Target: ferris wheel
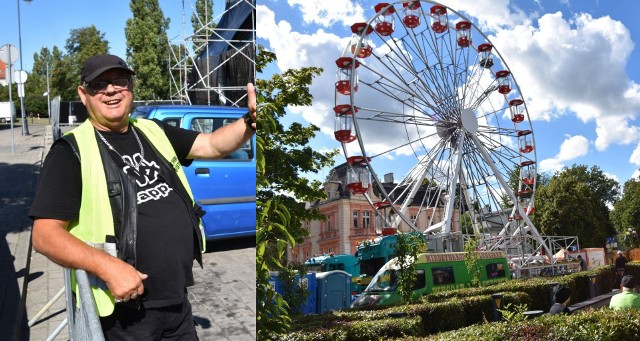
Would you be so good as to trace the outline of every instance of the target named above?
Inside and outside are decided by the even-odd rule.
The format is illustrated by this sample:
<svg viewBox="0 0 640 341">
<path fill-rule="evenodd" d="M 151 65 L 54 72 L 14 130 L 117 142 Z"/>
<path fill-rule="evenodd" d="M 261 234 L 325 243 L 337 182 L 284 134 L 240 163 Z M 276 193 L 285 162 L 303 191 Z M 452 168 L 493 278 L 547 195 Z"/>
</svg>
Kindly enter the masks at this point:
<svg viewBox="0 0 640 341">
<path fill-rule="evenodd" d="M 424 0 L 381 3 L 374 6 L 375 14 L 366 22 L 354 23 L 351 28 L 353 34 L 342 55 L 336 60 L 335 107 L 335 138 L 342 143 L 347 162 L 346 187 L 353 193 L 364 195 L 375 209 L 377 221 L 382 222 L 381 230 L 386 234 L 395 232 L 401 222 L 426 235 L 459 235 L 464 227 L 481 237 L 483 247 L 490 250 L 503 250 L 524 256 L 540 252 L 550 254 L 548 248 L 529 217 L 535 212 L 536 156 L 534 136 L 525 101 L 513 74 L 493 44 L 472 22 L 457 12 L 439 3 Z M 380 177 L 376 171 L 380 160 L 410 159 L 412 167 L 405 177 L 396 183 Z M 410 209 L 428 212 L 426 222 L 407 215 Z M 492 225 L 496 232 L 487 233 Z"/>
</svg>

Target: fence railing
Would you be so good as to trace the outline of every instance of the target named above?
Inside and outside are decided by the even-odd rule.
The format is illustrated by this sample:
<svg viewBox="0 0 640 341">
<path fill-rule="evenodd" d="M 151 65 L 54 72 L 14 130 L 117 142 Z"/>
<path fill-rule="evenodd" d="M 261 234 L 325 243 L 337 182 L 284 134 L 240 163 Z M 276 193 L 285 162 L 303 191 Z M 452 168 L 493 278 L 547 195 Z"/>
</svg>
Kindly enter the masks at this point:
<svg viewBox="0 0 640 341">
<path fill-rule="evenodd" d="M 80 304 L 76 304 L 76 296 L 72 289 L 71 273 L 71 269 L 65 268 L 63 274 L 65 285 L 28 323 L 29 328 L 35 325 L 54 303 L 64 294 L 66 299 L 66 306 L 67 316 L 51 333 L 44 341 L 50 341 L 54 340 L 64 328 L 68 326 L 69 340 L 74 341 L 83 341 L 87 340 L 98 341 L 103 341 L 105 340 L 99 319 L 95 302 L 91 290 L 87 273 L 83 270 L 76 270 L 76 279 L 78 286 Z"/>
<path fill-rule="evenodd" d="M 65 268 L 64 271 L 67 305 L 67 315 L 70 339 L 71 341 L 78 340 L 90 340 L 105 341 L 97 311 L 97 308 L 91 290 L 87 273 L 83 270 L 76 270 L 76 280 L 78 284 L 78 292 L 79 304 L 75 304 L 74 293 L 71 287 L 71 269 Z"/>
</svg>

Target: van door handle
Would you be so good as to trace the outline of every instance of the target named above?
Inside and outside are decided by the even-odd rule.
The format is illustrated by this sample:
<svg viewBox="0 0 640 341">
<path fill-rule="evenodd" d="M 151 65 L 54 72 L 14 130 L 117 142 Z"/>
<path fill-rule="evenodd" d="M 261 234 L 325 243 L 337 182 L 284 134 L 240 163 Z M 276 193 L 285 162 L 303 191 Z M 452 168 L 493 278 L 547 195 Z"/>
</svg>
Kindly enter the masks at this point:
<svg viewBox="0 0 640 341">
<path fill-rule="evenodd" d="M 195 170 L 195 174 L 198 175 L 208 175 L 210 172 L 209 168 L 196 168 Z"/>
</svg>

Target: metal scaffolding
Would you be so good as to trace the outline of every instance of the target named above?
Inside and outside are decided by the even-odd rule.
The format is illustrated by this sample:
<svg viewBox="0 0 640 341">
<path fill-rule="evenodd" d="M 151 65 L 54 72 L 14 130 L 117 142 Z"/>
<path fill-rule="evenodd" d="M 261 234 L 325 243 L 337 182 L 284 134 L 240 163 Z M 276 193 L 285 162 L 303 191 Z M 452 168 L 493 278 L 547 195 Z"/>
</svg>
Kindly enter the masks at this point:
<svg viewBox="0 0 640 341">
<path fill-rule="evenodd" d="M 190 35 L 183 34 L 170 40 L 170 87 L 171 101 L 184 104 L 222 105 L 242 107 L 246 105 L 246 83 L 255 81 L 256 70 L 255 66 L 256 46 L 255 16 L 256 10 L 255 0 L 226 0 L 225 11 L 216 16 L 209 22 L 203 23 L 200 29 Z M 187 23 L 184 8 L 186 2 L 191 7 L 191 13 L 195 13 L 195 0 L 185 0 L 183 4 L 183 32 L 185 32 Z"/>
</svg>

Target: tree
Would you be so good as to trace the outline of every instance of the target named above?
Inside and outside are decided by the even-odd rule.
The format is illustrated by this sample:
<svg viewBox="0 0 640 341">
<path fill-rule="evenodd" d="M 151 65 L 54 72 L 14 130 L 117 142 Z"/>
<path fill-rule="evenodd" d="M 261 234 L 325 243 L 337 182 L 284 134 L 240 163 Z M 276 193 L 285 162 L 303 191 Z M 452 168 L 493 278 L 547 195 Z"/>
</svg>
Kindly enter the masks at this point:
<svg viewBox="0 0 640 341">
<path fill-rule="evenodd" d="M 613 200 L 617 192 L 617 181 L 607 178 L 595 165 L 589 170 L 584 166 L 575 166 L 571 168 L 566 168 L 561 172 L 554 175 L 547 186 L 543 186 L 536 191 L 536 223 L 543 233 L 548 235 L 569 236 L 573 235 L 578 236 L 581 247 L 602 247 L 606 238 L 614 233 L 613 226 L 609 218 L 608 200 Z"/>
<path fill-rule="evenodd" d="M 474 236 L 467 239 L 464 244 L 464 253 L 465 265 L 468 273 L 471 277 L 471 281 L 470 283 L 471 287 L 478 287 L 480 284 L 481 268 L 479 262 L 479 256 L 477 252 L 477 243 L 480 237 L 475 233 Z"/>
<path fill-rule="evenodd" d="M 196 41 L 204 42 L 204 44 L 199 44 L 199 46 L 194 46 L 194 52 L 197 54 L 205 47 L 208 40 L 216 26 L 213 22 L 213 0 L 196 0 L 195 6 L 195 10 L 191 17 L 191 21 L 194 34 L 197 38 Z"/>
<path fill-rule="evenodd" d="M 416 267 L 416 263 L 418 258 L 418 254 L 424 250 L 426 243 L 424 236 L 420 233 L 402 233 L 397 235 L 397 242 L 395 251 L 398 268 L 398 284 L 397 289 L 403 303 L 410 303 L 413 299 L 418 298 L 413 296 L 413 292 L 417 278 Z"/>
<path fill-rule="evenodd" d="M 108 43 L 101 32 L 93 25 L 87 27 L 70 30 L 70 36 L 65 43 L 66 54 L 64 54 L 55 46 L 52 53 L 53 67 L 50 76 L 52 85 L 61 96 L 62 100 L 67 101 L 71 101 L 78 100 L 77 88 L 80 83 L 80 75 L 83 64 L 85 60 L 94 55 L 108 53 L 109 49 Z"/>
<path fill-rule="evenodd" d="M 307 231 L 300 228 L 301 222 L 306 220 L 323 219 L 317 209 L 305 209 L 305 203 L 326 197 L 321 182 L 317 180 L 309 180 L 301 174 L 317 173 L 322 169 L 333 166 L 333 158 L 340 152 L 336 149 L 325 153 L 314 150 L 308 144 L 319 130 L 318 126 L 312 125 L 305 127 L 298 122 L 294 122 L 288 127 L 284 127 L 278 120 L 286 115 L 285 109 L 291 105 L 305 106 L 312 104 L 312 97 L 308 90 L 308 86 L 314 77 L 322 72 L 321 68 L 309 67 L 296 70 L 287 70 L 280 74 L 274 74 L 270 80 L 258 80 L 257 84 L 262 98 L 269 106 L 268 114 L 272 115 L 276 124 L 273 130 L 266 134 L 259 132 L 260 137 L 264 139 L 265 147 L 264 151 L 267 162 L 265 166 L 265 174 L 268 184 L 258 188 L 258 197 L 268 200 L 278 197 L 295 218 L 289 231 L 300 241 Z M 259 52 L 262 60 L 256 62 L 259 71 L 267 64 L 276 60 L 276 55 L 259 47 Z"/>
<path fill-rule="evenodd" d="M 623 237 L 620 241 L 628 247 L 630 248 L 638 246 L 638 233 L 640 226 L 640 179 L 631 179 L 625 183 L 622 198 L 615 203 L 610 215 L 612 222 L 619 235 Z"/>
<path fill-rule="evenodd" d="M 48 111 L 47 97 L 44 95 L 47 91 L 47 68 L 49 69 L 49 73 L 51 76 L 53 63 L 53 56 L 49 48 L 43 47 L 39 53 L 34 54 L 34 62 L 32 71 L 29 77 L 29 81 L 25 84 L 26 88 L 26 112 L 33 114 L 37 114 L 45 118 Z M 52 98 L 58 93 L 56 89 L 50 88 L 51 92 L 49 97 Z"/>
<path fill-rule="evenodd" d="M 130 5 L 133 17 L 126 22 L 125 33 L 127 41 L 127 61 L 136 73 L 137 85 L 134 89 L 135 97 L 140 100 L 158 100 L 169 99 L 169 44 L 166 32 L 171 19 L 165 18 L 157 0 L 131 0 Z"/>
<path fill-rule="evenodd" d="M 566 168 L 562 171 L 567 176 L 571 176 L 586 184 L 592 192 L 597 200 L 602 203 L 608 212 L 608 205 L 613 205 L 619 197 L 620 193 L 619 183 L 615 180 L 607 176 L 600 170 L 598 166 L 593 166 L 589 169 L 584 165 L 574 165 L 570 168 Z"/>
<path fill-rule="evenodd" d="M 291 321 L 288 312 L 288 305 L 274 290 L 269 283 L 270 279 L 270 271 L 278 271 L 284 268 L 284 259 L 287 247 L 292 246 L 305 235 L 306 231 L 301 226 L 302 220 L 319 219 L 318 211 L 305 209 L 304 201 L 313 201 L 325 197 L 319 183 L 302 178 L 300 174 L 317 171 L 332 164 L 332 158 L 338 151 L 323 153 L 312 150 L 307 144 L 319 129 L 315 126 L 304 127 L 298 123 L 291 124 L 287 130 L 279 121 L 286 113 L 286 107 L 293 105 L 310 105 L 312 100 L 308 87 L 314 76 L 320 73 L 322 69 L 311 67 L 297 70 L 287 70 L 280 74 L 275 74 L 268 80 L 258 79 L 258 123 L 256 172 L 257 198 L 256 274 L 257 286 L 256 296 L 257 308 L 257 339 L 266 339 L 273 334 L 287 332 Z M 276 60 L 276 55 L 259 47 L 256 63 L 257 70 L 261 72 L 268 64 Z"/>
</svg>

